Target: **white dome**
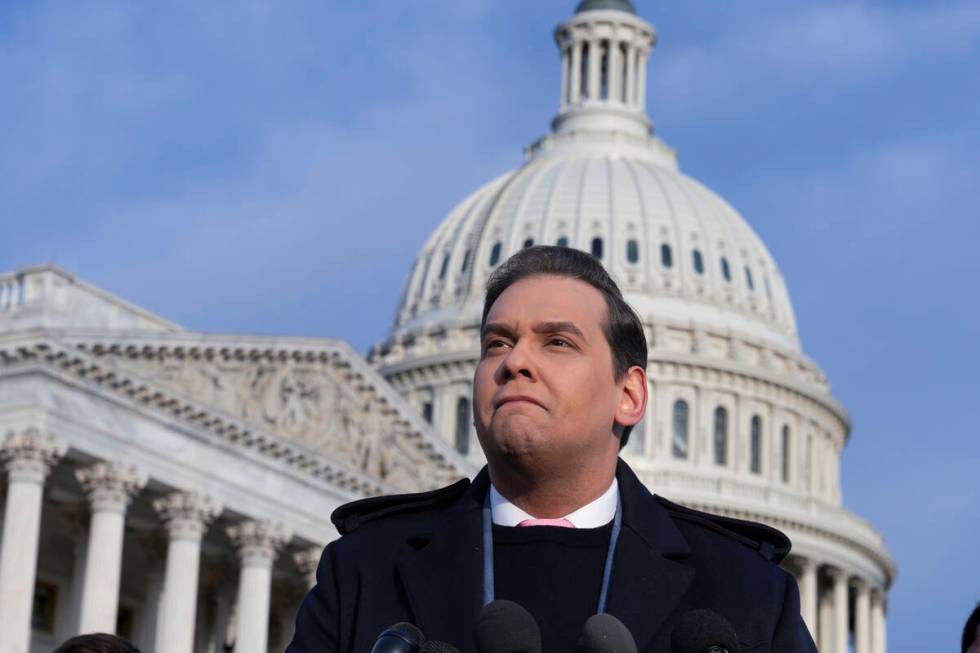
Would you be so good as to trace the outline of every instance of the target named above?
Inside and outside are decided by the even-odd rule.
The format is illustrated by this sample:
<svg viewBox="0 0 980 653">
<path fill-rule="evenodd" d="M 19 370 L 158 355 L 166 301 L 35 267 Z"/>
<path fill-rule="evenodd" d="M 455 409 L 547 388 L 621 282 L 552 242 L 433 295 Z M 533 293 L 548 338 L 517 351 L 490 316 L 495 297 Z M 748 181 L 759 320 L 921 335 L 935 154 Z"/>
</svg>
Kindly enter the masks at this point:
<svg viewBox="0 0 980 653">
<path fill-rule="evenodd" d="M 816 622 L 817 589 L 853 576 L 883 597 L 895 571 L 882 539 L 871 526 L 842 507 L 839 459 L 851 433 L 849 416 L 830 391 L 825 374 L 801 350 L 792 306 L 783 278 L 769 251 L 745 220 L 719 196 L 679 171 L 674 151 L 654 136 L 644 108 L 646 59 L 657 36 L 652 27 L 629 10 L 633 6 L 620 0 L 591 0 L 555 31 L 562 58 L 561 103 L 550 133 L 526 149 L 525 165 L 486 184 L 457 206 L 428 239 L 413 266 L 391 335 L 372 350 L 371 360 L 385 378 L 455 447 L 475 463 L 483 462 L 472 432 L 472 378 L 479 359 L 479 329 L 486 281 L 495 268 L 527 244 L 565 245 L 598 255 L 640 317 L 648 338 L 648 404 L 644 418 L 634 429 L 622 454 L 648 487 L 686 505 L 734 517 L 762 521 L 787 531 L 794 543 L 793 567 L 800 575 L 811 628 Z M 821 649 L 833 650 L 823 634 Z"/>
<path fill-rule="evenodd" d="M 703 185 L 678 171 L 671 152 L 656 139 L 648 138 L 644 145 L 624 139 L 605 143 L 589 143 L 568 134 L 557 134 L 536 145 L 526 165 L 485 185 L 460 204 L 434 232 L 418 257 L 395 322 L 397 334 L 424 332 L 448 320 L 455 325 L 479 320 L 486 280 L 495 267 L 526 244 L 564 244 L 587 252 L 600 242 L 601 259 L 638 313 L 658 322 L 695 322 L 707 331 L 737 332 L 740 337 L 764 341 L 779 349 L 799 351 L 794 314 L 783 279 L 769 251 L 743 218 L 726 202 Z"/>
</svg>

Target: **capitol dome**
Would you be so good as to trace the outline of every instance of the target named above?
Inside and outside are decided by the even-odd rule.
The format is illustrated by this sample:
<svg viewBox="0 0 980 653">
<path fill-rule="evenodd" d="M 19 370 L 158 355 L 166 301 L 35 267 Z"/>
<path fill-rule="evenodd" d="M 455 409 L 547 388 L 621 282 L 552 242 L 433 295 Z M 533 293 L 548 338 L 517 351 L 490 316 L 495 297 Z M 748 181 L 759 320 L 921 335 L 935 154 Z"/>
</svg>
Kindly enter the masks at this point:
<svg viewBox="0 0 980 653">
<path fill-rule="evenodd" d="M 493 270 L 519 249 L 537 244 L 567 246 L 590 252 L 603 262 L 643 322 L 649 345 L 650 399 L 646 418 L 637 426 L 623 455 L 651 490 L 697 509 L 770 523 L 790 534 L 795 554 L 784 564 L 799 576 L 805 617 L 822 651 L 845 651 L 852 633 L 859 653 L 885 651 L 884 609 L 895 568 L 880 536 L 868 523 L 841 507 L 840 459 L 851 429 L 848 413 L 832 395 L 824 372 L 802 351 L 790 296 L 772 254 L 744 218 L 720 196 L 680 171 L 675 152 L 655 135 L 646 111 L 646 61 L 656 41 L 655 28 L 638 16 L 630 0 L 581 0 L 574 15 L 556 28 L 562 76 L 559 107 L 551 132 L 526 148 L 522 166 L 487 183 L 460 203 L 427 239 L 413 266 L 389 338 L 374 347 L 369 358 L 379 371 L 459 451 L 478 463 L 483 459 L 472 430 L 471 381 L 479 354 L 479 330 L 485 284 Z"/>
</svg>

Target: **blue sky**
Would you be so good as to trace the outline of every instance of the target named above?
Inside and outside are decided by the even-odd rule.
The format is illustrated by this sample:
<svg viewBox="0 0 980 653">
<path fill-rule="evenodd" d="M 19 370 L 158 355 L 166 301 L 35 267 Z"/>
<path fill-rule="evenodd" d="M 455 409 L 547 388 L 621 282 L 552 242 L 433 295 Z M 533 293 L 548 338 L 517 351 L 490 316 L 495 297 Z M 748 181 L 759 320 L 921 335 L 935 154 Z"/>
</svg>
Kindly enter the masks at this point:
<svg viewBox="0 0 980 653">
<path fill-rule="evenodd" d="M 559 66 L 550 31 L 573 10 L 574 0 L 389 0 L 210 3 L 48 2 L 4 2 L 0 8 L 0 232 L 0 271 L 52 260 L 86 279 L 194 330 L 342 337 L 362 351 L 385 336 L 415 251 L 453 205 L 488 179 L 520 164 L 522 147 L 543 133 L 558 103 Z M 765 239 L 789 283 L 806 352 L 823 366 L 855 422 L 843 463 L 845 503 L 882 531 L 900 569 L 888 606 L 891 651 L 953 650 L 965 616 L 980 597 L 980 417 L 980 330 L 977 189 L 980 176 L 980 5 L 972 0 L 937 2 L 637 0 L 640 13 L 657 26 L 661 39 L 651 61 L 648 105 L 659 135 L 679 151 L 682 168 L 728 199 Z"/>
</svg>

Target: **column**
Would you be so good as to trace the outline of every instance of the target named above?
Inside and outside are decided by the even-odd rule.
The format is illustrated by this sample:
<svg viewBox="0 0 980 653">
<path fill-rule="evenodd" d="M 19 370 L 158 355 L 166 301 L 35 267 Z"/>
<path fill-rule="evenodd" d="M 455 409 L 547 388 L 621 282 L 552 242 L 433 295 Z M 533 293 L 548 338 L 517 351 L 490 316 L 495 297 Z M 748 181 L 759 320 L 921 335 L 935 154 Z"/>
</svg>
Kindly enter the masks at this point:
<svg viewBox="0 0 980 653">
<path fill-rule="evenodd" d="M 855 653 L 872 653 L 870 645 L 871 641 L 871 635 L 870 590 L 868 584 L 861 579 L 857 579 L 855 583 L 856 594 L 855 601 Z"/>
<path fill-rule="evenodd" d="M 880 591 L 876 590 L 872 595 L 871 608 L 872 638 L 872 651 L 875 653 L 886 653 L 886 628 L 884 607 L 884 596 Z"/>
<path fill-rule="evenodd" d="M 569 47 L 562 47 L 562 66 L 560 107 L 564 108 L 569 100 L 569 93 L 570 73 L 569 68 L 570 60 Z"/>
<path fill-rule="evenodd" d="M 607 74 L 608 98 L 617 102 L 622 102 L 622 94 L 623 82 L 621 54 L 619 41 L 609 39 L 609 49 L 607 61 L 608 69 Z"/>
<path fill-rule="evenodd" d="M 601 40 L 594 38 L 589 41 L 588 66 L 588 99 L 593 102 L 599 100 L 601 51 Z"/>
<path fill-rule="evenodd" d="M 91 516 L 78 628 L 79 633 L 101 632 L 115 634 L 116 628 L 122 559 L 125 515 L 132 497 L 142 489 L 146 482 L 146 476 L 134 467 L 114 462 L 100 462 L 90 467 L 76 471 L 76 477 L 88 497 L 92 512 Z"/>
<path fill-rule="evenodd" d="M 570 93 L 569 104 L 578 104 L 581 100 L 581 75 L 583 42 L 577 39 L 572 47 Z"/>
<path fill-rule="evenodd" d="M 32 616 L 44 481 L 51 469 L 65 454 L 67 446 L 54 438 L 33 428 L 8 433 L 0 446 L 0 460 L 8 474 L 8 481 L 2 542 L 0 550 L 0 653 L 27 653 L 30 645 Z"/>
<path fill-rule="evenodd" d="M 800 588 L 801 608 L 801 614 L 810 632 L 816 640 L 817 636 L 817 566 L 816 561 L 811 558 L 803 558 L 800 560 L 801 566 Z"/>
<path fill-rule="evenodd" d="M 848 597 L 848 579 L 846 573 L 839 569 L 835 569 L 830 572 L 833 580 L 833 600 L 834 622 L 833 648 L 827 653 L 847 653 L 849 628 L 848 619 L 849 614 Z"/>
<path fill-rule="evenodd" d="M 638 54 L 637 89 L 637 101 L 640 109 L 645 110 L 646 106 L 646 68 L 647 58 L 649 55 L 649 51 L 642 51 Z"/>
<path fill-rule="evenodd" d="M 636 48 L 633 44 L 628 44 L 626 56 L 627 62 L 625 86 L 626 90 L 626 104 L 633 107 L 636 103 Z"/>
<path fill-rule="evenodd" d="M 262 521 L 250 521 L 228 528 L 227 533 L 237 550 L 241 565 L 237 604 L 237 624 L 234 653 L 266 653 L 268 646 L 268 634 L 272 565 L 279 548 L 291 538 L 291 533 L 283 526 Z"/>
<path fill-rule="evenodd" d="M 821 582 L 818 586 L 818 637 L 817 642 L 819 651 L 826 653 L 833 653 L 834 639 L 834 612 L 832 587 L 827 586 L 825 582 Z"/>
<path fill-rule="evenodd" d="M 155 649 L 158 653 L 191 653 L 193 649 L 197 602 L 201 540 L 208 524 L 221 512 L 220 504 L 208 497 L 193 493 L 175 493 L 155 501 L 154 506 L 164 521 L 168 536 L 168 541 L 161 608 L 157 621 Z"/>
<path fill-rule="evenodd" d="M 311 547 L 311 548 L 298 552 L 293 555 L 294 562 L 304 578 L 308 588 L 313 588 L 316 584 L 316 572 L 322 552 L 322 547 Z"/>
</svg>

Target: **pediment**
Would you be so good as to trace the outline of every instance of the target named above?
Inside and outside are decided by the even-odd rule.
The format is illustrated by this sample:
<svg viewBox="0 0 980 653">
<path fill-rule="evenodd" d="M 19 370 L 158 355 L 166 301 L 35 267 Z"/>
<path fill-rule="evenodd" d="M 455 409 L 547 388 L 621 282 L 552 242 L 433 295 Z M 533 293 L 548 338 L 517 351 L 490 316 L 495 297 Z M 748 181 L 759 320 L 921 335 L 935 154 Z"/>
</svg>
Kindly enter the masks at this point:
<svg viewBox="0 0 980 653">
<path fill-rule="evenodd" d="M 226 342 L 193 334 L 178 334 L 133 340 L 90 338 L 69 343 L 80 354 L 98 363 L 100 374 L 87 373 L 89 378 L 111 378 L 113 387 L 139 388 L 138 396 L 154 398 L 159 405 L 172 406 L 175 400 L 195 407 L 173 411 L 199 424 L 222 420 L 234 431 L 258 431 L 300 447 L 388 487 L 404 491 L 419 491 L 441 486 L 473 473 L 468 464 L 364 361 L 342 341 L 306 341 L 294 346 L 283 346 L 281 338 L 252 338 L 247 342 Z"/>
</svg>

